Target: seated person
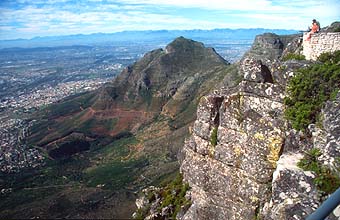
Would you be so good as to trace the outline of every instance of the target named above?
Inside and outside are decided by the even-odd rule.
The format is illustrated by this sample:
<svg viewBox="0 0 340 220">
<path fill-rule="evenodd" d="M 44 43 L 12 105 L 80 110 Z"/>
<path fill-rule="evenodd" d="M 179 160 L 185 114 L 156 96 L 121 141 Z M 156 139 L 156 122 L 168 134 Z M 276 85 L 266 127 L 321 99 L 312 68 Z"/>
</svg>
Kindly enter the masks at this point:
<svg viewBox="0 0 340 220">
<path fill-rule="evenodd" d="M 320 29 L 318 22 L 317 23 L 316 19 L 313 19 L 311 29 L 309 33 L 308 32 L 306 40 L 309 41 L 310 39 L 312 34 L 317 33 L 321 30 Z"/>
</svg>

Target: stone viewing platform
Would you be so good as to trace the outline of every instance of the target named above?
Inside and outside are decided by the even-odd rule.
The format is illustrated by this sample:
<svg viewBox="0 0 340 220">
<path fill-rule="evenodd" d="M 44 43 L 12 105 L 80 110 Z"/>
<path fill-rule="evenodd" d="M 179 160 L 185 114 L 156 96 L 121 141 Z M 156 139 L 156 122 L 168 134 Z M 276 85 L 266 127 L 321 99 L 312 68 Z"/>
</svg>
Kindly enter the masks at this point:
<svg viewBox="0 0 340 220">
<path fill-rule="evenodd" d="M 316 33 L 311 35 L 311 39 L 308 41 L 306 41 L 307 35 L 309 33 L 304 33 L 303 38 L 303 54 L 306 58 L 308 60 L 316 60 L 320 54 L 324 53 L 325 52 L 333 52 L 337 50 L 340 50 L 340 32 L 322 32 L 320 33 Z"/>
</svg>

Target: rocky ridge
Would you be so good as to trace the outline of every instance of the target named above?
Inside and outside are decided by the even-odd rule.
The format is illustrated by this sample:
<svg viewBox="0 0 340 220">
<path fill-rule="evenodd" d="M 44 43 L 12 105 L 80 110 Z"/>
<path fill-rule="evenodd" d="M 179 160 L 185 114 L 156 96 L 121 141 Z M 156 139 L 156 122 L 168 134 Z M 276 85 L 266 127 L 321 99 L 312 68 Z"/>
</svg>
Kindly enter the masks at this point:
<svg viewBox="0 0 340 220">
<path fill-rule="evenodd" d="M 283 62 L 279 58 L 288 51 L 299 51 L 297 36 L 283 37 L 272 34 L 266 34 L 257 37 L 252 48 L 239 63 L 239 71 L 245 78 L 238 86 L 231 89 L 221 89 L 201 99 L 197 112 L 197 119 L 194 124 L 191 137 L 186 140 L 181 157 L 181 173 L 192 189 L 186 195 L 191 198 L 192 204 L 186 213 L 177 218 L 182 219 L 303 219 L 320 205 L 321 197 L 313 182 L 314 174 L 297 167 L 297 163 L 303 156 L 303 152 L 314 147 L 321 149 L 324 163 L 333 166 L 335 158 L 339 155 L 339 121 L 335 119 L 339 112 L 339 93 L 336 101 L 327 103 L 324 113 L 325 118 L 323 125 L 324 129 L 320 129 L 312 124 L 306 134 L 292 130 L 283 116 L 285 89 L 288 79 L 294 75 L 294 71 L 298 68 L 310 65 L 309 61 L 289 61 Z M 217 131 L 217 142 L 212 142 L 212 134 Z M 312 137 L 305 137 L 310 133 Z"/>
</svg>

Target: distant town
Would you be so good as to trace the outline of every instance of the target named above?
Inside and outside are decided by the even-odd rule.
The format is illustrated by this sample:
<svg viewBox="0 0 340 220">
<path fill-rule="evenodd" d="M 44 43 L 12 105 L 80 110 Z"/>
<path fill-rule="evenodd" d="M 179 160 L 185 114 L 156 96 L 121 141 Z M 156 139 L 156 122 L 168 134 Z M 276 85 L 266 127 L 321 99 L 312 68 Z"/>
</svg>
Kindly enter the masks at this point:
<svg viewBox="0 0 340 220">
<path fill-rule="evenodd" d="M 44 163 L 44 157 L 39 149 L 30 147 L 25 144 L 24 140 L 29 131 L 30 126 L 35 122 L 33 121 L 29 122 L 25 120 L 15 119 L 10 119 L 6 121 L 3 121 L 0 125 L 0 171 L 3 172 L 8 173 L 20 171 L 23 168 L 30 167 L 34 168 Z"/>
<path fill-rule="evenodd" d="M 105 83 L 111 81 L 123 68 L 137 59 L 142 53 L 139 51 L 132 55 L 126 52 L 124 48 L 98 48 L 79 46 L 68 47 L 21 49 L 0 50 L 0 172 L 9 173 L 16 172 L 28 167 L 34 168 L 44 164 L 44 155 L 41 149 L 26 144 L 25 139 L 29 132 L 30 127 L 35 123 L 29 117 L 29 112 L 33 112 L 50 104 L 59 101 L 68 96 L 97 89 Z M 21 113 L 26 113 L 24 117 Z"/>
<path fill-rule="evenodd" d="M 28 111 L 33 108 L 38 108 L 49 104 L 54 103 L 68 96 L 80 93 L 94 90 L 98 88 L 102 85 L 111 79 L 96 79 L 94 80 L 88 80 L 78 81 L 72 82 L 60 83 L 55 86 L 45 85 L 42 89 L 38 89 L 34 90 L 30 93 L 26 94 L 22 94 L 18 96 L 10 96 L 0 102 L 0 109 L 5 110 L 13 110 L 14 112 L 20 110 L 24 111 Z"/>
</svg>

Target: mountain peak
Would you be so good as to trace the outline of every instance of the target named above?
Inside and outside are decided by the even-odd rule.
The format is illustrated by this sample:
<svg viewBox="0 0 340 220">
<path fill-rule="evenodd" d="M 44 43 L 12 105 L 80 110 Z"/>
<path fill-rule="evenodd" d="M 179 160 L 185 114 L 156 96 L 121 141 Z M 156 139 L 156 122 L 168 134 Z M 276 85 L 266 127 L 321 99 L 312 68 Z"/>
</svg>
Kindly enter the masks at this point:
<svg viewBox="0 0 340 220">
<path fill-rule="evenodd" d="M 144 111 L 160 112 L 166 109 L 167 104 L 171 99 L 192 101 L 187 98 L 192 92 L 198 90 L 200 85 L 207 77 L 212 77 L 217 74 L 213 71 L 218 68 L 222 69 L 226 67 L 229 63 L 216 53 L 214 49 L 205 47 L 203 43 L 181 37 L 178 37 L 166 46 L 165 50 L 159 49 L 147 53 L 138 61 L 124 70 L 112 83 L 108 92 L 104 89 L 105 95 L 98 97 L 95 108 L 102 109 L 107 109 L 108 103 L 123 108 L 132 108 Z M 167 111 L 174 115 L 178 113 L 176 108 Z M 112 101 L 105 99 L 99 97 L 112 97 Z M 171 106 L 181 105 L 183 104 L 175 104 L 171 102 Z"/>
<path fill-rule="evenodd" d="M 167 53 L 178 52 L 187 52 L 196 49 L 202 49 L 204 48 L 204 44 L 190 39 L 188 39 L 182 36 L 180 36 L 174 40 L 169 44 L 166 47 L 166 51 Z"/>
</svg>

